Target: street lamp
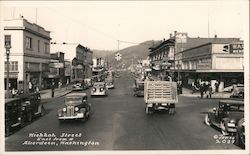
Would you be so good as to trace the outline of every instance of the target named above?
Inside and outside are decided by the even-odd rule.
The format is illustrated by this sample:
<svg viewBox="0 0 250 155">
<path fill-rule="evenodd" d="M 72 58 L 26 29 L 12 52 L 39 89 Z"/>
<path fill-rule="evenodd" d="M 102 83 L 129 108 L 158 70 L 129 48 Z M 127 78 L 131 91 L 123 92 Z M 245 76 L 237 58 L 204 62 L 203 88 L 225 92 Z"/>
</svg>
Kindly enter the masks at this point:
<svg viewBox="0 0 250 155">
<path fill-rule="evenodd" d="M 179 82 L 180 80 L 180 67 L 181 65 L 178 60 L 177 67 L 178 71 L 178 75 L 177 76 Z"/>
<path fill-rule="evenodd" d="M 7 98 L 9 98 L 9 59 L 11 44 L 11 36 L 9 35 L 5 35 L 5 44 L 6 52 L 7 66 L 7 77 L 6 81 L 7 93 Z"/>
</svg>

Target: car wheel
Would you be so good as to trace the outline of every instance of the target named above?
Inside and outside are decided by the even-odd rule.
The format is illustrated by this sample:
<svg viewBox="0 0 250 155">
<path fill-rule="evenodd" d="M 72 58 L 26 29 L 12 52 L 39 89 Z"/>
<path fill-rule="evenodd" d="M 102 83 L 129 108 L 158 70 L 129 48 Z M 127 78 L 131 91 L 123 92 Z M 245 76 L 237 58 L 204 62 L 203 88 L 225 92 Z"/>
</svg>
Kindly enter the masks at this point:
<svg viewBox="0 0 250 155">
<path fill-rule="evenodd" d="M 225 122 L 221 122 L 220 125 L 222 135 L 229 135 L 228 130 L 227 132 Z"/>
<path fill-rule="evenodd" d="M 27 121 L 30 122 L 32 121 L 32 113 L 30 112 L 28 112 L 27 117 Z"/>
<path fill-rule="evenodd" d="M 10 131 L 11 128 L 10 125 L 6 125 L 5 130 L 5 135 L 6 137 L 10 135 L 11 132 Z"/>
<path fill-rule="evenodd" d="M 240 119 L 242 120 L 239 120 L 237 129 L 236 138 L 236 145 L 237 145 L 244 148 L 245 146 L 245 136 L 243 132 L 243 127 L 242 126 L 244 122 L 244 119 Z"/>
<path fill-rule="evenodd" d="M 24 118 L 26 117 L 22 116 L 20 122 L 20 126 L 21 128 L 25 126 L 25 122 Z"/>
<path fill-rule="evenodd" d="M 211 121 L 207 113 L 205 116 L 205 120 L 204 121 L 206 125 L 211 126 Z"/>
<path fill-rule="evenodd" d="M 40 116 L 44 116 L 45 114 L 45 109 L 43 105 L 41 107 L 41 111 Z"/>
</svg>

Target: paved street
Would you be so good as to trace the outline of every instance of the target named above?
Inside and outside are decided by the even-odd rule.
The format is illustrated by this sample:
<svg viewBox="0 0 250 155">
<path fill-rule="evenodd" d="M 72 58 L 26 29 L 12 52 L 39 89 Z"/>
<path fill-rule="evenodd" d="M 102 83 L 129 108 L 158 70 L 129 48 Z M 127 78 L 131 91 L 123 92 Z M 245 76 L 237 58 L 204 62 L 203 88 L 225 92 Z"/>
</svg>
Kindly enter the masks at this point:
<svg viewBox="0 0 250 155">
<path fill-rule="evenodd" d="M 61 125 L 57 119 L 57 109 L 63 106 L 64 96 L 49 100 L 45 105 L 46 111 L 46 115 L 38 119 L 6 138 L 5 145 L 6 151 L 26 151 L 77 150 L 166 150 L 204 150 L 237 149 L 241 149 L 233 144 L 221 144 L 222 141 L 214 138 L 220 136 L 219 130 L 206 126 L 203 122 L 205 113 L 208 109 L 213 107 L 217 104 L 219 99 L 200 99 L 196 97 L 179 96 L 179 102 L 176 106 L 178 112 L 174 115 L 169 115 L 165 112 L 158 112 L 152 115 L 146 115 L 144 110 L 145 106 L 143 97 L 133 97 L 133 79 L 131 75 L 127 73 L 122 73 L 120 78 L 116 79 L 115 84 L 115 89 L 110 89 L 108 97 L 89 97 L 89 101 L 92 105 L 93 109 L 90 119 L 85 122 L 76 121 L 74 122 L 66 122 Z M 84 143 L 68 144 L 68 140 L 62 139 L 53 140 L 48 138 L 40 139 L 36 137 L 32 137 L 32 133 L 43 133 L 54 135 L 59 138 L 62 133 L 70 134 L 74 134 L 72 141 L 82 142 Z M 33 142 L 48 142 L 44 143 L 29 144 L 28 141 Z M 89 90 L 85 91 L 89 94 Z M 53 143 L 56 141 L 61 143 Z M 60 142 L 65 141 L 65 143 Z"/>
</svg>

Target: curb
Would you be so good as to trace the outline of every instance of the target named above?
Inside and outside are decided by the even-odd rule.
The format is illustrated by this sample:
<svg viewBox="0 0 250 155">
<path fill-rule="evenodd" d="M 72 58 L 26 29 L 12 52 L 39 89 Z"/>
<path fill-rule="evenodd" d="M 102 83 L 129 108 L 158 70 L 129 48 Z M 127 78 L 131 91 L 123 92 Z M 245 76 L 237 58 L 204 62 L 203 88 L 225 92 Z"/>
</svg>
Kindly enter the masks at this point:
<svg viewBox="0 0 250 155">
<path fill-rule="evenodd" d="M 45 104 L 49 102 L 48 101 L 59 98 L 60 97 L 64 96 L 72 92 L 74 90 L 71 90 L 65 93 L 63 93 L 59 95 L 52 98 L 53 97 L 41 99 L 41 101 L 44 105 L 45 102 Z"/>
</svg>

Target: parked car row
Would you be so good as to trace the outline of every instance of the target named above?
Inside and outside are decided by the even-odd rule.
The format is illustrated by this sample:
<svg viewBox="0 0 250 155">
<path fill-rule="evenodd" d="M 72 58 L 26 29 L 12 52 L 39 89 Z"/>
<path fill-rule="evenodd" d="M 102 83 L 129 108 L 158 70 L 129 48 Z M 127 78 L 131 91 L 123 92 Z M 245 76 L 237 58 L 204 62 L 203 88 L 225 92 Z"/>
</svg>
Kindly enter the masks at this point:
<svg viewBox="0 0 250 155">
<path fill-rule="evenodd" d="M 36 116 L 40 116 L 44 115 L 45 111 L 45 110 L 41 101 L 40 93 L 32 93 L 28 94 L 23 94 L 17 97 L 13 98 L 9 98 L 5 100 L 5 134 L 6 136 L 10 135 L 11 131 L 16 127 L 22 127 L 24 126 L 26 122 L 31 122 Z"/>
<path fill-rule="evenodd" d="M 215 107 L 209 110 L 207 114 L 205 115 L 205 119 L 204 121 L 206 125 L 210 126 L 214 126 L 220 129 L 222 134 L 225 136 L 231 135 L 236 137 L 236 144 L 242 147 L 246 146 L 245 145 L 245 137 L 244 110 L 244 101 L 228 100 L 221 100 L 223 101 L 219 101 L 218 107 Z"/>
</svg>

